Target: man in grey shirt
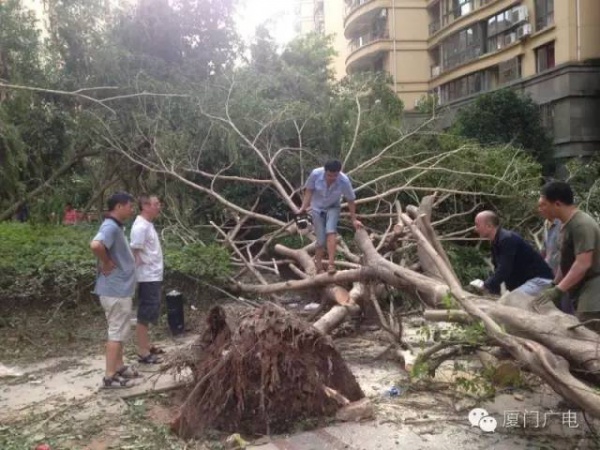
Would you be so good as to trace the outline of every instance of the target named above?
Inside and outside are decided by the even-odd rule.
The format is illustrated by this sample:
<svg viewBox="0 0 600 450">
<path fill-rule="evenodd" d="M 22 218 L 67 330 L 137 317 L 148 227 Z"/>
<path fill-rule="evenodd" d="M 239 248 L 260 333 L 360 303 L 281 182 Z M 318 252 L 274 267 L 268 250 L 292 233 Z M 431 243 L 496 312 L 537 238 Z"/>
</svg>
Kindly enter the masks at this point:
<svg viewBox="0 0 600 450">
<path fill-rule="evenodd" d="M 106 316 L 108 324 L 108 339 L 106 345 L 106 371 L 103 380 L 103 388 L 117 388 L 130 387 L 128 383 L 129 379 L 139 376 L 135 370 L 123 364 L 123 343 L 129 338 L 131 331 L 132 301 L 136 286 L 135 267 L 135 261 L 124 233 L 123 222 L 132 217 L 134 212 L 133 205 L 133 198 L 129 193 L 119 192 L 112 195 L 108 200 L 107 205 L 109 211 L 98 232 L 90 244 L 91 250 L 98 259 L 98 273 L 94 293 L 98 295 Z"/>
</svg>

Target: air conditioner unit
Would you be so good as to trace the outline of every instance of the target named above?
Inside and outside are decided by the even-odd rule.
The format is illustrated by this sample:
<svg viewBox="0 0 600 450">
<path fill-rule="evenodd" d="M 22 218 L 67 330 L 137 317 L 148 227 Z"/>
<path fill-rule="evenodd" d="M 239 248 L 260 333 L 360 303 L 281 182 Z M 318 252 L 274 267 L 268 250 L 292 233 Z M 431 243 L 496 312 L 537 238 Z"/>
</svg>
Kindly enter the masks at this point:
<svg viewBox="0 0 600 450">
<path fill-rule="evenodd" d="M 528 6 L 522 5 L 517 8 L 517 12 L 518 22 L 521 22 L 526 21 L 529 19 L 529 15 L 527 7 Z"/>
<path fill-rule="evenodd" d="M 387 17 L 387 9 L 383 8 L 380 13 L 380 17 L 384 18 Z"/>
<path fill-rule="evenodd" d="M 439 76 L 441 72 L 441 70 L 440 66 L 436 66 L 432 67 L 432 76 L 435 77 Z"/>
<path fill-rule="evenodd" d="M 522 39 L 528 37 L 532 32 L 532 28 L 531 24 L 525 24 L 517 28 L 517 37 L 518 39 Z"/>
</svg>

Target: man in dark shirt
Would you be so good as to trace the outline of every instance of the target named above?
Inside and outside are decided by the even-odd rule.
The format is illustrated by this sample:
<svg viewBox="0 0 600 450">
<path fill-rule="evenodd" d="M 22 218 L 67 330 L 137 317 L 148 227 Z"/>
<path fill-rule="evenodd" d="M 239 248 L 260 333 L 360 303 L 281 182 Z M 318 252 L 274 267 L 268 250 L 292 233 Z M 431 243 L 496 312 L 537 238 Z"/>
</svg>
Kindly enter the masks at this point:
<svg viewBox="0 0 600 450">
<path fill-rule="evenodd" d="M 532 296 L 539 294 L 543 289 L 552 284 L 553 274 L 551 269 L 538 252 L 517 233 L 501 228 L 498 216 L 493 211 L 484 211 L 475 216 L 475 230 L 482 238 L 492 241 L 492 260 L 495 271 L 483 284 L 483 290 L 495 294 L 500 294 L 503 281 L 509 291 L 518 290 Z"/>
</svg>

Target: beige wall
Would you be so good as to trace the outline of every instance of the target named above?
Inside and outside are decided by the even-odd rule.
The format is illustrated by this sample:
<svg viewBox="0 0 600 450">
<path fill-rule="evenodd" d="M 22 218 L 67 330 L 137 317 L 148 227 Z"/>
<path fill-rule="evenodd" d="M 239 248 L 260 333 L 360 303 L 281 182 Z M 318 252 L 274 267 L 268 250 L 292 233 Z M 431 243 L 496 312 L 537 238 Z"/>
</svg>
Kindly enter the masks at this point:
<svg viewBox="0 0 600 450">
<path fill-rule="evenodd" d="M 349 53 L 348 46 L 348 42 L 344 35 L 344 0 L 325 0 L 324 6 L 325 26 L 325 33 L 328 35 L 333 35 L 333 44 L 334 48 L 337 53 L 332 64 L 336 79 L 342 79 L 346 74 L 346 70 L 345 65 L 346 59 Z"/>
<path fill-rule="evenodd" d="M 600 58 L 600 0 L 580 0 L 580 16 L 581 60 Z"/>
<path fill-rule="evenodd" d="M 423 2 L 411 0 L 393 0 L 389 15 L 390 37 L 393 43 L 393 49 L 390 58 L 390 71 L 395 81 L 395 90 L 404 103 L 406 109 L 414 109 L 417 101 L 428 92 L 428 83 L 430 70 L 429 58 L 427 50 L 428 28 L 429 19 Z"/>
</svg>

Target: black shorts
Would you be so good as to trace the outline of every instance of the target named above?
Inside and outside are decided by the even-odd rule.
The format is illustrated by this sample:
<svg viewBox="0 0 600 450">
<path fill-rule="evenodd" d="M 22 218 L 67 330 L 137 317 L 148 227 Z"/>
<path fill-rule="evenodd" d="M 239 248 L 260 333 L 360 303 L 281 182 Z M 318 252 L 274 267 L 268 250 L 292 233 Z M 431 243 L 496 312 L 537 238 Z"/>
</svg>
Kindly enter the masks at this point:
<svg viewBox="0 0 600 450">
<path fill-rule="evenodd" d="M 157 324 L 160 312 L 160 306 L 162 282 L 158 281 L 156 282 L 140 282 L 138 285 L 138 296 L 139 300 L 137 318 L 137 322 L 145 325 L 152 324 Z"/>
</svg>

